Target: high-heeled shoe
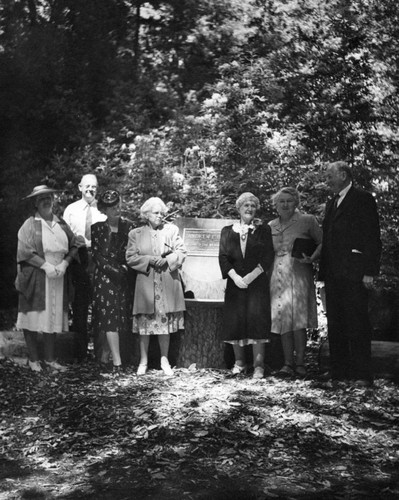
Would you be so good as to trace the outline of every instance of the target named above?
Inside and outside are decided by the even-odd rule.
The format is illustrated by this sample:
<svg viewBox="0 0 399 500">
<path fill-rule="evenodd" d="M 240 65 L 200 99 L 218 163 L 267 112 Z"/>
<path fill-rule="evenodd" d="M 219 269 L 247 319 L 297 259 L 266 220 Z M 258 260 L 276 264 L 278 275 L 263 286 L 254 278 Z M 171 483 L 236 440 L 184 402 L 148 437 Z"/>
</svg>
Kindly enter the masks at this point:
<svg viewBox="0 0 399 500">
<path fill-rule="evenodd" d="M 277 377 L 282 378 L 292 378 L 294 375 L 294 371 L 291 365 L 285 364 L 276 374 Z"/>
<path fill-rule="evenodd" d="M 163 371 L 166 376 L 173 376 L 174 374 L 174 372 L 170 365 L 168 360 L 162 360 L 161 363 L 161 367 Z"/>
<path fill-rule="evenodd" d="M 67 367 L 64 366 L 55 361 L 50 362 L 48 361 L 44 361 L 46 367 L 47 367 L 55 371 L 63 372 L 67 371 Z"/>
<path fill-rule="evenodd" d="M 33 362 L 29 360 L 28 361 L 28 365 L 31 371 L 36 372 L 38 373 L 43 371 L 43 370 L 39 361 L 35 361 Z"/>
<path fill-rule="evenodd" d="M 247 370 L 247 365 L 242 365 L 234 364 L 233 368 L 231 370 L 231 374 L 233 375 L 246 374 Z"/>
<path fill-rule="evenodd" d="M 137 371 L 137 375 L 140 376 L 145 375 L 147 371 L 147 364 L 139 364 L 138 367 Z"/>
<path fill-rule="evenodd" d="M 253 377 L 251 378 L 256 379 L 262 379 L 264 376 L 264 368 L 260 366 L 256 366 L 254 369 Z"/>
</svg>

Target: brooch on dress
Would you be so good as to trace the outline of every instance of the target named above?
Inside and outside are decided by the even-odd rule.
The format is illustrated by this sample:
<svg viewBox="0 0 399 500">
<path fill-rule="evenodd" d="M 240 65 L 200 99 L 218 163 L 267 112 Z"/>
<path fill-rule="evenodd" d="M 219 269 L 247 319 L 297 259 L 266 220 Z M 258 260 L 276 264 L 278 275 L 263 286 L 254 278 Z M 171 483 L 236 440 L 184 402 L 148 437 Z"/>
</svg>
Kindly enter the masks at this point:
<svg viewBox="0 0 399 500">
<path fill-rule="evenodd" d="M 250 230 L 252 234 L 256 229 L 256 226 L 252 223 L 248 225 L 249 224 L 245 224 L 235 223 L 232 228 L 234 232 L 240 234 L 240 238 L 244 241 L 245 241 Z"/>
</svg>

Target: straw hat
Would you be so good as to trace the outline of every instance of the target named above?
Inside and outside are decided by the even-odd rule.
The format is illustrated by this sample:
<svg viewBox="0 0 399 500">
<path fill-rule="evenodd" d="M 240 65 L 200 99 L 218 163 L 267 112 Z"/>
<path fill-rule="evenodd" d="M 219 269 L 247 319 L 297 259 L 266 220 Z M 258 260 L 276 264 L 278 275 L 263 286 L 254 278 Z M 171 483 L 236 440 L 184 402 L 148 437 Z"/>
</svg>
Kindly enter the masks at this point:
<svg viewBox="0 0 399 500">
<path fill-rule="evenodd" d="M 52 188 L 50 188 L 46 185 L 38 185 L 40 186 L 35 186 L 30 194 L 23 199 L 26 199 L 31 198 L 37 196 L 45 194 L 52 194 L 56 192 L 57 192 L 57 190 Z"/>
</svg>

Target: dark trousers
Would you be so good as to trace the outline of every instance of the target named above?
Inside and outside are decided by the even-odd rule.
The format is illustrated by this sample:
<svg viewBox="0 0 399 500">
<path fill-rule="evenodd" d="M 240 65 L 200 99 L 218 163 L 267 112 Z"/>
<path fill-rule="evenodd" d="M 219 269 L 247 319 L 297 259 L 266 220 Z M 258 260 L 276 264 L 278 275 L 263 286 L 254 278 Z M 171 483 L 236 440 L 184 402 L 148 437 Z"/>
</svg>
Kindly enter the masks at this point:
<svg viewBox="0 0 399 500">
<path fill-rule="evenodd" d="M 372 381 L 371 356 L 371 326 L 368 314 L 368 292 L 362 282 L 355 282 L 342 278 L 330 278 L 325 281 L 326 302 L 331 371 L 332 378 L 339 380 L 345 379 L 366 380 Z"/>
<path fill-rule="evenodd" d="M 72 304 L 72 329 L 74 332 L 74 346 L 75 356 L 78 361 L 86 360 L 88 345 L 88 312 L 92 297 L 92 287 L 90 275 L 88 271 L 88 263 L 87 259 L 81 258 L 82 263 L 73 260 L 69 268 L 71 274 L 74 287 L 74 298 Z"/>
</svg>

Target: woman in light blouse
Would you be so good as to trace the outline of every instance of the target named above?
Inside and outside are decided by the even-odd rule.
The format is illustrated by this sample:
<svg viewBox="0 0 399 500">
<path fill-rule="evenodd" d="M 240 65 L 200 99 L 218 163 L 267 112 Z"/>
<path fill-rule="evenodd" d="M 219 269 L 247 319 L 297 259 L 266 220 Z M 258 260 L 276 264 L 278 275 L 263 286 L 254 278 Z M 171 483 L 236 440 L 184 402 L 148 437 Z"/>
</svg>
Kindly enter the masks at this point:
<svg viewBox="0 0 399 500">
<path fill-rule="evenodd" d="M 66 368 L 55 360 L 55 342 L 56 334 L 68 331 L 68 281 L 65 277 L 69 264 L 77 254 L 78 248 L 84 241 L 79 242 L 67 224 L 53 213 L 54 196 L 55 190 L 45 185 L 33 187 L 32 191 L 26 198 L 33 200 L 36 211 L 34 216 L 29 217 L 19 229 L 17 255 L 18 271 L 15 285 L 19 293 L 17 327 L 23 330 L 29 357 L 28 362 L 30 369 L 34 372 L 41 372 L 43 367 L 55 371 L 65 371 Z M 43 334 L 44 352 L 44 360 L 42 365 L 39 358 L 38 341 L 38 333 Z"/>
<path fill-rule="evenodd" d="M 271 298 L 272 332 L 281 335 L 285 363 L 278 374 L 283 377 L 289 377 L 295 375 L 302 377 L 306 376 L 305 355 L 307 336 L 306 328 L 317 328 L 317 313 L 315 289 L 312 264 L 319 256 L 321 251 L 322 231 L 316 219 L 313 215 L 303 213 L 298 210 L 299 202 L 299 194 L 297 190 L 291 187 L 284 187 L 273 196 L 272 200 L 278 214 L 277 218 L 269 222 L 271 228 L 275 253 L 275 257 L 271 279 Z M 315 249 L 311 255 L 298 258 L 292 256 L 293 243 L 297 238 L 313 240 L 315 244 Z"/>
</svg>

